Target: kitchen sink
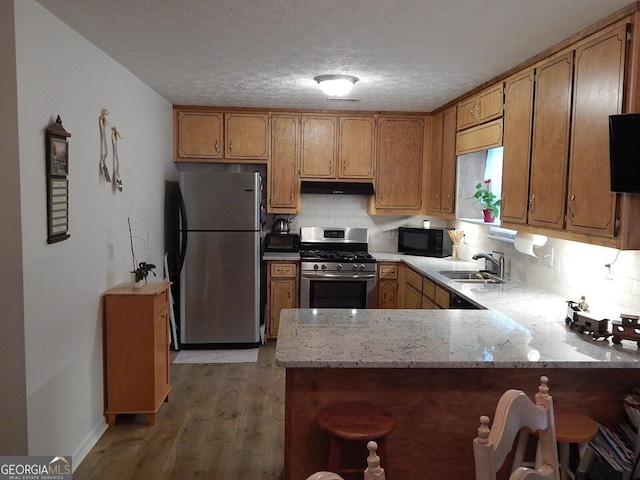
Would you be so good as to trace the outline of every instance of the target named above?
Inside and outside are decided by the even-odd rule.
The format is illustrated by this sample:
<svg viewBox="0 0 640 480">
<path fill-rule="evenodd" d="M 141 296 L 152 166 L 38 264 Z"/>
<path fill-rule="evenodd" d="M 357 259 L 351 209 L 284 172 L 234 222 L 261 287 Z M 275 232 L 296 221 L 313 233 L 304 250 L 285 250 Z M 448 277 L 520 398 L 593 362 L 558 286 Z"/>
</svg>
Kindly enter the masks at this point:
<svg viewBox="0 0 640 480">
<path fill-rule="evenodd" d="M 482 271 L 467 271 L 458 270 L 454 271 L 440 271 L 439 273 L 448 278 L 457 282 L 462 283 L 498 284 L 506 283 L 506 281 L 490 273 Z"/>
</svg>

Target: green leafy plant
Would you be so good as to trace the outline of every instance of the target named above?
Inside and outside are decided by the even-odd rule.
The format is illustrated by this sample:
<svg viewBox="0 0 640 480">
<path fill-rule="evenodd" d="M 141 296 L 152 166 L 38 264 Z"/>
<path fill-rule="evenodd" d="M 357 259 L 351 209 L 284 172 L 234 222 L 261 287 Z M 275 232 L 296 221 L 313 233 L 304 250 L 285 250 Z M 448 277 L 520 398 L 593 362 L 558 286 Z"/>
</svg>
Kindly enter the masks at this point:
<svg viewBox="0 0 640 480">
<path fill-rule="evenodd" d="M 156 273 L 152 271 L 157 267 L 153 264 L 145 262 L 139 262 L 136 268 L 136 258 L 133 245 L 133 240 L 130 217 L 128 218 L 129 234 L 130 238 L 130 242 L 133 264 L 133 270 L 129 272 L 135 274 L 135 282 L 138 282 L 142 280 L 147 281 L 147 278 L 150 272 L 156 277 Z"/>
<path fill-rule="evenodd" d="M 499 213 L 499 208 L 501 204 L 501 199 L 496 196 L 490 189 L 491 179 L 488 179 L 475 185 L 476 192 L 473 196 L 475 203 L 479 203 L 483 205 L 485 209 L 490 209 L 492 217 L 497 217 Z"/>
<path fill-rule="evenodd" d="M 150 272 L 156 277 L 156 273 L 152 271 L 157 267 L 153 264 L 144 262 L 140 262 L 135 270 L 131 271 L 131 273 L 135 273 L 135 281 L 137 282 L 144 279 L 145 283 Z"/>
</svg>

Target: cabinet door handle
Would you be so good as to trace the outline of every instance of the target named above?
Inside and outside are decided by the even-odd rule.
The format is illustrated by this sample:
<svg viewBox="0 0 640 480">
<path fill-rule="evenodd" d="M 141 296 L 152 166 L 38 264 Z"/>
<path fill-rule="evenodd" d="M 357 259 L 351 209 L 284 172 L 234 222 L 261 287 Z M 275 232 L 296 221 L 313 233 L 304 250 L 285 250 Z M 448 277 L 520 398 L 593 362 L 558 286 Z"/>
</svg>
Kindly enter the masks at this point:
<svg viewBox="0 0 640 480">
<path fill-rule="evenodd" d="M 574 218 L 574 207 L 575 195 L 572 195 L 570 198 L 568 206 L 569 218 Z"/>
<path fill-rule="evenodd" d="M 232 153 L 232 143 L 230 140 L 229 143 L 228 149 L 229 153 Z"/>
<path fill-rule="evenodd" d="M 477 118 L 479 119 L 481 116 L 481 101 L 479 101 L 477 107 Z"/>
<path fill-rule="evenodd" d="M 529 208 L 532 213 L 535 211 L 535 194 L 532 194 L 529 201 Z"/>
<path fill-rule="evenodd" d="M 475 105 L 471 107 L 470 112 L 471 117 L 474 119 L 476 118 L 476 110 L 477 110 Z"/>
<path fill-rule="evenodd" d="M 288 298 L 291 299 L 292 297 L 292 293 L 290 285 L 288 288 Z"/>
<path fill-rule="evenodd" d="M 219 143 L 217 139 L 215 142 L 215 152 L 218 153 L 219 153 Z"/>
</svg>

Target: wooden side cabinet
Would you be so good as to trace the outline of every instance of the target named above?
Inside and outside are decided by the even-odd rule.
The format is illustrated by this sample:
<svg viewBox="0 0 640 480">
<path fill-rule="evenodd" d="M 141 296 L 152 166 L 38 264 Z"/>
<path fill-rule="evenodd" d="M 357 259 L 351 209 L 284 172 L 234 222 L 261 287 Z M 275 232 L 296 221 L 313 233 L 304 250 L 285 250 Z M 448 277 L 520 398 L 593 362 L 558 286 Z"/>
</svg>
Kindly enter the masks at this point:
<svg viewBox="0 0 640 480">
<path fill-rule="evenodd" d="M 163 402 L 167 401 L 170 390 L 169 379 L 169 306 L 168 295 L 170 282 L 155 282 L 145 284 L 141 289 L 132 289 L 130 283 L 123 283 L 105 292 L 104 340 L 106 405 L 105 412 L 109 426 L 114 425 L 117 414 L 128 413 L 142 413 L 147 414 L 149 424 L 154 426 L 157 412 Z"/>
<path fill-rule="evenodd" d="M 377 284 L 378 292 L 378 308 L 383 309 L 396 309 L 398 300 L 398 265 L 395 263 L 380 263 L 378 266 L 378 280 Z"/>
<path fill-rule="evenodd" d="M 267 312 L 266 329 L 267 337 L 271 339 L 277 338 L 278 332 L 280 313 L 282 309 L 291 308 L 297 308 L 299 303 L 298 296 L 298 262 L 269 261 L 267 267 L 267 283 L 268 287 L 267 298 Z"/>
</svg>

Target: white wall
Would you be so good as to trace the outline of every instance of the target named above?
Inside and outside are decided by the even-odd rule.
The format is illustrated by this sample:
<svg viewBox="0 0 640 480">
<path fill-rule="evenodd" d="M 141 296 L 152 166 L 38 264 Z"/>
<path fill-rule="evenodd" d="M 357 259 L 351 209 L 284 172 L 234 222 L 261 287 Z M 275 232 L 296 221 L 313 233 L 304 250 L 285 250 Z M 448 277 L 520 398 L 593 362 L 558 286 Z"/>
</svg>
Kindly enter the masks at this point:
<svg viewBox="0 0 640 480">
<path fill-rule="evenodd" d="M 23 300 L 22 239 L 20 211 L 19 152 L 18 139 L 15 54 L 15 37 L 13 15 L 13 0 L 0 0 L 0 86 L 0 154 L 0 163 L 2 170 L 0 177 L 0 190 L 2 194 L 2 207 L 0 211 L 0 281 L 0 331 L 5 340 L 0 351 L 0 422 L 0 455 L 24 455 L 27 450 L 27 425 L 24 330 L 23 317 Z"/>
<path fill-rule="evenodd" d="M 149 245 L 136 238 L 134 243 L 138 260 L 162 265 L 164 179 L 178 177 L 172 163 L 172 106 L 120 65 L 32 0 L 14 1 L 15 11 L 22 234 L 25 303 L 24 314 L 29 455 L 73 455 L 76 466 L 106 427 L 103 410 L 102 293 L 119 282 L 128 281 L 132 264 L 126 218 L 131 217 L 134 235 L 142 237 L 149 233 Z M 69 239 L 49 245 L 47 239 L 45 164 L 45 130 L 59 114 L 65 129 L 71 133 L 69 151 Z M 122 137 L 118 145 L 124 192 L 115 192 L 99 173 L 100 152 L 98 118 L 103 107 L 109 110 L 108 123 L 117 127 Z M 113 245 L 113 260 L 109 258 L 109 244 Z M 108 163 L 112 171 L 111 141 Z"/>
</svg>

